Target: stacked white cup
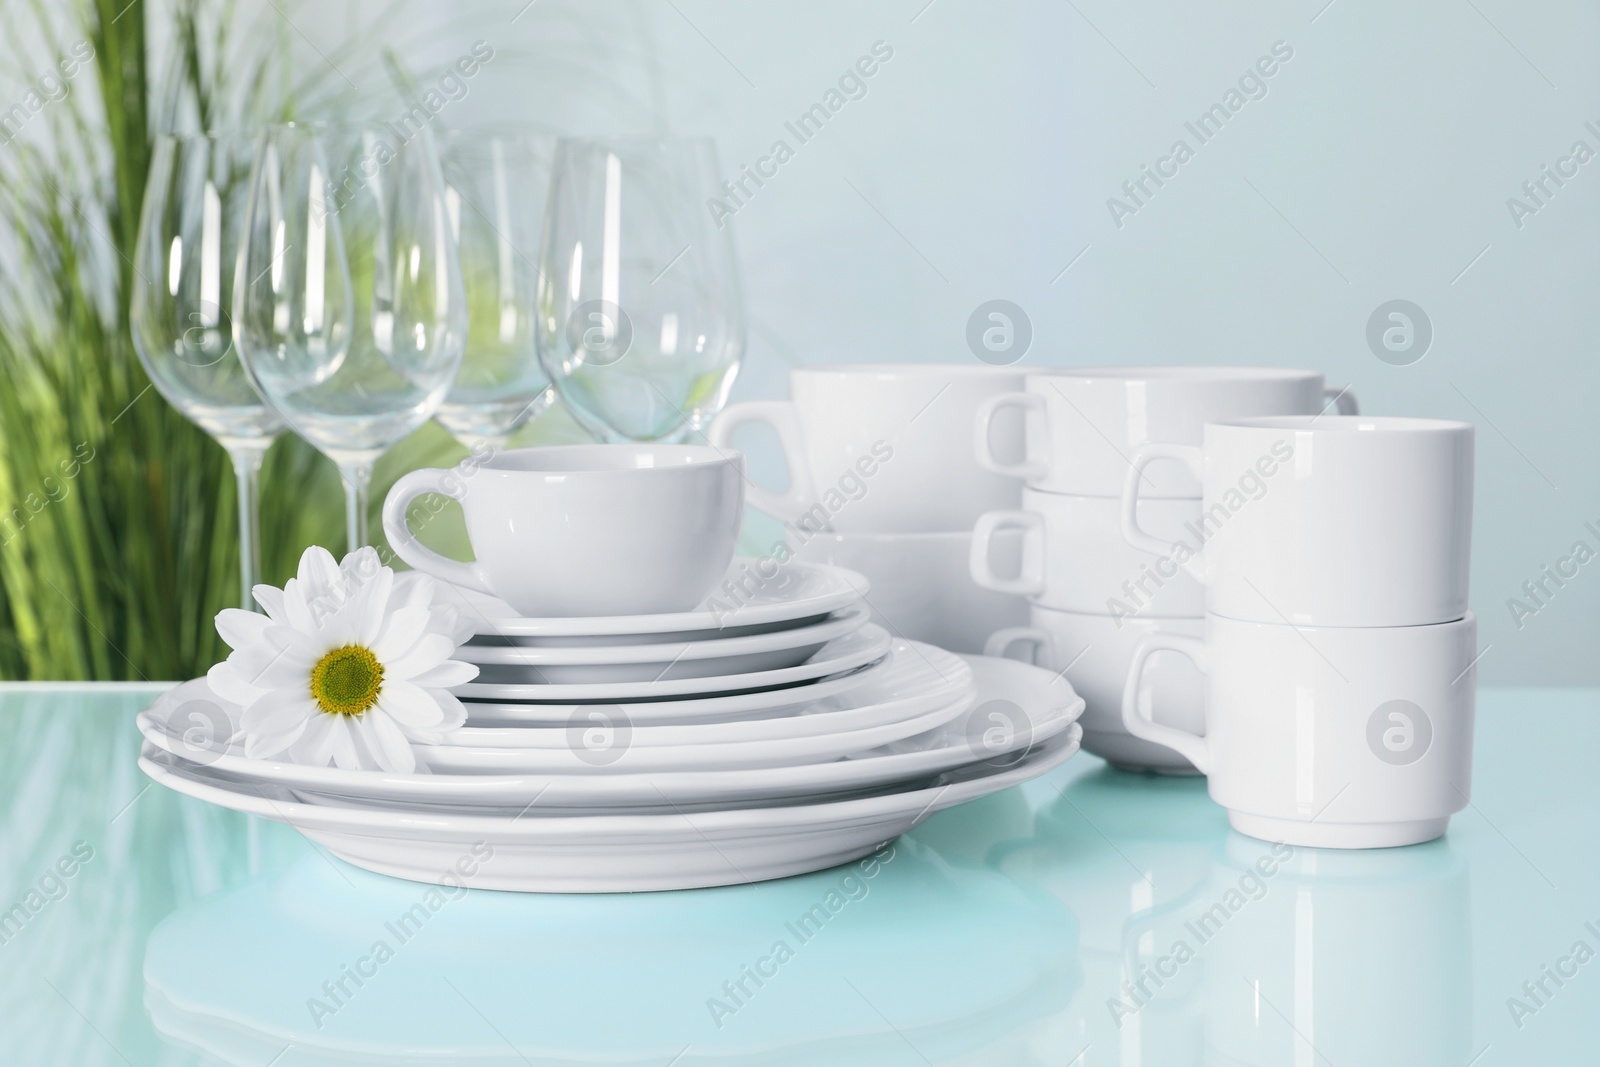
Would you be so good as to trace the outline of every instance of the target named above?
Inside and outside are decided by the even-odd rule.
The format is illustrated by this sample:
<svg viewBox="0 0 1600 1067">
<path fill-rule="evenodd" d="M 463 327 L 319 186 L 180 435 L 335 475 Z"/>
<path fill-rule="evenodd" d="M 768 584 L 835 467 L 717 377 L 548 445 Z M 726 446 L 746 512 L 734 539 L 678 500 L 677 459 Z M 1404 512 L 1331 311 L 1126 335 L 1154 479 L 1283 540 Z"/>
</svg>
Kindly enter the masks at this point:
<svg viewBox="0 0 1600 1067">
<path fill-rule="evenodd" d="M 1136 452 L 1146 445 L 1200 445 L 1205 423 L 1260 415 L 1318 415 L 1329 403 L 1353 412 L 1356 404 L 1348 391 L 1328 388 L 1320 372 L 1259 367 L 1198 366 L 1192 367 L 1105 367 L 1028 373 L 1022 391 L 992 398 L 978 409 L 973 436 L 978 463 L 991 472 L 1025 479 L 1021 509 L 988 511 L 974 525 L 969 564 L 975 584 L 1028 600 L 1031 624 L 995 631 L 984 650 L 994 656 L 1031 644 L 1036 663 L 1064 673 L 1087 705 L 1081 721 L 1084 748 L 1125 769 L 1194 774 L 1188 755 L 1128 732 L 1120 711 L 1128 666 L 1141 639 L 1159 631 L 1199 636 L 1204 628 L 1205 590 L 1178 558 L 1204 543 L 1200 479 L 1182 462 L 1147 463 L 1141 470 L 1138 520 L 1164 543 L 1129 544 L 1122 535 L 1120 498 Z M 1145 663 L 1139 706 L 1154 722 L 1193 733 L 1204 727 L 1204 680 L 1191 664 L 1178 656 L 1161 656 Z M 1009 464 L 992 449 L 991 424 L 1009 409 L 1020 409 L 1025 415 L 1025 461 Z M 1012 567 L 990 550 L 997 536 L 1021 536 L 1021 567 Z"/>
<path fill-rule="evenodd" d="M 790 371 L 790 400 L 748 402 L 730 406 L 710 426 L 707 437 L 715 447 L 727 447 L 737 427 L 764 422 L 776 432 L 788 468 L 789 486 L 781 493 L 753 484 L 746 489 L 749 503 L 784 522 L 784 539 L 769 554 L 780 563 L 789 556 L 846 567 L 865 575 L 872 582 L 868 600 L 875 620 L 895 634 L 961 652 L 980 652 L 990 632 L 1026 621 L 1027 608 L 1019 599 L 977 586 L 967 574 L 973 521 L 986 510 L 1017 507 L 1021 489 L 1017 479 L 980 466 L 971 449 L 972 427 L 979 406 L 1023 388 L 1023 370 L 987 365 L 901 363 L 812 365 Z M 1022 455 L 1022 422 L 1014 417 L 997 420 L 992 441 L 996 453 L 1010 458 Z M 1005 536 L 997 551 L 1014 559 L 1020 538 Z"/>
<path fill-rule="evenodd" d="M 1410 844 L 1438 837 L 1469 798 L 1475 696 L 1476 626 L 1468 605 L 1474 430 L 1468 423 L 1415 418 L 1299 416 L 1218 420 L 1204 428 L 1203 446 L 1145 445 L 1133 453 L 1120 500 L 1121 524 L 1128 543 L 1148 552 L 1180 554 L 1178 544 L 1145 524 L 1143 472 L 1153 462 L 1178 460 L 1201 485 L 1205 545 L 1181 552 L 1183 567 L 1206 591 L 1207 614 L 1200 637 L 1188 626 L 1142 637 L 1129 664 L 1120 713 L 1131 734 L 1175 750 L 1208 776 L 1208 790 L 1243 834 L 1299 845 L 1362 848 Z M 1202 721 L 1175 721 L 1141 676 L 1147 658 L 1158 649 L 1182 653 L 1206 674 Z"/>
</svg>

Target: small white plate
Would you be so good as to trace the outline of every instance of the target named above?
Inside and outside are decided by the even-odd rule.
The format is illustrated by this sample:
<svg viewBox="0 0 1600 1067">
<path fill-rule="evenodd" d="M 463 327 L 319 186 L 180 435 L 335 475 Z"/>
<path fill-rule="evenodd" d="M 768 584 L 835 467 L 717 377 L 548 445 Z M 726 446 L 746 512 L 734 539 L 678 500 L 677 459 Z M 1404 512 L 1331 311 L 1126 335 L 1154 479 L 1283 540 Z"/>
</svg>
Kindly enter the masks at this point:
<svg viewBox="0 0 1600 1067">
<path fill-rule="evenodd" d="M 542 703 L 572 702 L 585 703 L 636 700 L 666 700 L 681 696 L 699 696 L 783 687 L 847 671 L 881 659 L 892 645 L 890 635 L 876 624 L 869 624 L 852 633 L 828 643 L 804 664 L 775 670 L 698 678 L 554 684 L 498 684 L 470 682 L 453 687 L 451 691 L 461 698 Z"/>
<path fill-rule="evenodd" d="M 624 635 L 630 644 L 648 643 L 637 635 L 669 635 L 666 640 L 735 635 L 729 629 L 793 624 L 861 602 L 871 585 L 863 575 L 845 568 L 792 560 L 776 567 L 775 574 L 764 578 L 759 570 L 765 561 L 742 557 L 733 560 L 723 582 L 694 611 L 653 615 L 551 618 L 524 618 L 499 599 L 457 587 L 447 587 L 456 597 L 464 618 L 472 622 L 480 635 L 547 641 L 580 637 L 586 645 L 602 643 L 591 638 Z"/>
<path fill-rule="evenodd" d="M 511 644 L 471 644 L 460 647 L 455 657 L 480 666 L 478 682 L 486 684 L 550 684 L 669 680 L 771 671 L 803 664 L 829 641 L 856 631 L 867 623 L 870 612 L 863 604 L 840 611 L 813 624 L 752 635 L 630 645 L 539 647 Z"/>
<path fill-rule="evenodd" d="M 453 815 L 417 809 L 359 808 L 302 803 L 284 786 L 238 783 L 148 746 L 138 764 L 154 780 L 196 799 L 289 824 L 349 863 L 380 873 L 437 885 L 462 855 L 475 847 L 488 853 L 471 882 L 472 887 L 530 892 L 623 892 L 669 890 L 762 881 L 821 869 L 859 858 L 941 810 L 1035 778 L 1061 764 L 1078 750 L 1078 729 L 1066 729 L 1008 769 L 979 763 L 947 773 L 929 787 L 834 802 L 689 813 L 547 817 L 537 815 Z"/>
</svg>

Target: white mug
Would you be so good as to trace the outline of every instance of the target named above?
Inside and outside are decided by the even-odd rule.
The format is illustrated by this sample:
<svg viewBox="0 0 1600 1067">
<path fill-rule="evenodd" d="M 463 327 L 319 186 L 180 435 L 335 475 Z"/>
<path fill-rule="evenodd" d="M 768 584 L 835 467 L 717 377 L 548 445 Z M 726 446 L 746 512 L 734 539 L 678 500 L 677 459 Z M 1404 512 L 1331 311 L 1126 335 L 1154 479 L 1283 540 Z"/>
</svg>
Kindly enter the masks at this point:
<svg viewBox="0 0 1600 1067">
<path fill-rule="evenodd" d="M 996 397 L 981 406 L 976 419 L 974 447 L 980 465 L 993 472 L 1025 478 L 1030 487 L 1056 493 L 1101 496 L 1119 496 L 1132 451 L 1146 443 L 1200 444 L 1205 423 L 1257 415 L 1316 414 L 1333 402 L 1341 413 L 1356 414 L 1356 397 L 1346 388 L 1326 387 L 1321 372 L 1246 366 L 1169 366 L 1165 367 L 1105 367 L 1029 373 L 1023 391 Z M 991 448 L 990 422 L 1008 408 L 1025 412 L 1026 459 L 1020 465 L 1008 462 Z M 1143 495 L 1158 498 L 1198 498 L 1201 494 L 1198 482 L 1183 468 L 1165 464 L 1147 472 Z"/>
<path fill-rule="evenodd" d="M 1238 832 L 1266 840 L 1313 847 L 1372 848 L 1413 844 L 1443 835 L 1450 815 L 1469 802 L 1475 701 L 1476 621 L 1472 614 L 1454 622 L 1427 626 L 1306 628 L 1229 619 L 1208 615 L 1204 638 L 1159 632 L 1140 639 L 1130 661 L 1121 710 L 1124 725 L 1133 735 L 1174 749 L 1208 777 L 1208 790 Z M 1149 717 L 1142 671 L 1149 656 L 1160 649 L 1188 656 L 1206 676 L 1203 732 L 1166 725 Z"/>
<path fill-rule="evenodd" d="M 1464 422 L 1395 417 L 1283 416 L 1213 423 L 1206 426 L 1204 447 L 1147 444 L 1135 451 L 1122 494 L 1122 527 L 1129 544 L 1148 552 L 1170 554 L 1209 589 L 1208 610 L 1228 618 L 1309 626 L 1388 627 L 1435 624 L 1460 619 L 1467 611 L 1473 488 L 1474 427 Z M 1141 529 L 1136 511 L 1143 493 L 1141 474 L 1153 460 L 1180 460 L 1205 485 L 1199 526 L 1188 539 L 1161 538 Z"/>
<path fill-rule="evenodd" d="M 980 653 L 988 636 L 997 629 L 1019 625 L 1027 621 L 1027 602 L 991 591 L 975 584 L 967 571 L 971 534 L 955 532 L 912 534 L 802 534 L 795 553 L 798 559 L 844 567 L 866 576 L 872 584 L 868 602 L 874 620 L 899 637 L 922 641 L 956 652 Z M 1020 537 L 1002 534 L 996 540 L 996 553 L 1011 566 L 1020 554 Z"/>
<path fill-rule="evenodd" d="M 1195 774 L 1193 764 L 1170 748 L 1141 739 L 1128 731 L 1122 720 L 1123 692 L 1132 655 L 1142 637 L 1167 630 L 1199 636 L 1203 631 L 1203 619 L 1146 619 L 1118 620 L 1106 615 L 1064 612 L 1034 606 L 1031 611 L 1032 625 L 1009 628 L 993 633 L 984 650 L 986 655 L 1005 656 L 1017 645 L 1032 645 L 1035 664 L 1064 674 L 1087 706 L 1078 721 L 1083 730 L 1082 748 L 1123 769 L 1179 774 Z M 1138 699 L 1145 714 L 1175 729 L 1198 732 L 1204 723 L 1204 678 L 1184 657 L 1171 655 L 1150 659 L 1140 667 L 1145 683 Z"/>
<path fill-rule="evenodd" d="M 653 444 L 605 444 L 529 448 L 498 453 L 465 479 L 452 470 L 424 469 L 405 474 L 391 489 L 383 506 L 383 529 L 397 555 L 413 567 L 459 586 L 497 596 L 527 617 L 551 617 L 649 614 L 692 610 L 724 575 L 732 558 L 743 515 L 743 456 L 700 446 Z M 450 560 L 419 543 L 406 525 L 406 511 L 416 496 L 438 492 L 460 501 L 476 562 Z"/>
<path fill-rule="evenodd" d="M 910 363 L 809 366 L 790 371 L 791 400 L 741 403 L 728 407 L 710 426 L 707 437 L 715 447 L 725 447 L 735 429 L 748 423 L 765 422 L 777 432 L 789 473 L 789 488 L 781 494 L 752 484 L 748 491 L 753 506 L 813 532 L 864 533 L 968 532 L 982 511 L 1017 506 L 1020 482 L 980 467 L 969 446 L 977 407 L 991 397 L 1021 389 L 1023 371 L 1004 367 Z M 996 446 L 1002 454 L 1021 455 L 1020 419 L 995 428 Z"/>
<path fill-rule="evenodd" d="M 1133 616 L 1202 616 L 1205 610 L 1204 588 L 1170 554 L 1156 555 L 1131 547 L 1122 536 L 1118 499 L 1057 494 L 1028 489 L 1022 492 L 1022 510 L 986 512 L 974 526 L 970 563 L 972 581 L 987 589 L 1028 597 L 1041 606 L 1068 611 Z M 1146 499 L 1139 503 L 1140 522 L 1161 537 L 1177 539 L 1201 516 L 1198 500 Z M 990 560 L 990 544 L 998 532 L 1016 530 L 1024 540 L 1020 566 L 1014 578 L 1001 572 Z"/>
</svg>

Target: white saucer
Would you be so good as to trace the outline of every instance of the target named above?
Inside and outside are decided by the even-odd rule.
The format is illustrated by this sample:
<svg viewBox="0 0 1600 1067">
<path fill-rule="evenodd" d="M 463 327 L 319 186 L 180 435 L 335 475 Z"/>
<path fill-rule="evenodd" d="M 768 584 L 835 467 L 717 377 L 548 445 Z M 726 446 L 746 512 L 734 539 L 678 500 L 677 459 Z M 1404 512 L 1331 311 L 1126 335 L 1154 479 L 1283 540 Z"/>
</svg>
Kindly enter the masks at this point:
<svg viewBox="0 0 1600 1067">
<path fill-rule="evenodd" d="M 621 892 L 667 890 L 762 881 L 830 867 L 863 856 L 938 811 L 1032 779 L 1056 767 L 1077 751 L 1078 730 L 1069 728 L 1003 771 L 983 763 L 951 772 L 926 788 L 835 802 L 674 814 L 572 816 L 568 817 L 453 815 L 425 811 L 337 807 L 299 802 L 286 787 L 234 782 L 150 748 L 138 763 L 152 779 L 197 799 L 293 825 L 309 838 L 354 865 L 393 876 L 435 884 L 453 875 L 456 862 L 469 853 L 478 859 L 472 887 L 533 892 Z"/>
<path fill-rule="evenodd" d="M 651 615 L 553 618 L 520 618 L 510 606 L 493 597 L 456 587 L 447 587 L 457 598 L 462 614 L 479 634 L 528 640 L 532 643 L 556 643 L 554 639 L 582 638 L 586 644 L 601 644 L 591 638 L 606 636 L 660 634 L 679 639 L 737 635 L 732 629 L 797 623 L 861 602 L 870 585 L 864 576 L 844 568 L 792 560 L 777 567 L 773 575 L 764 578 L 760 572 L 762 561 L 749 558 L 734 558 L 724 581 L 695 611 Z M 625 643 L 648 643 L 643 638 Z"/>
<path fill-rule="evenodd" d="M 477 681 L 486 684 L 550 684 L 673 680 L 776 670 L 803 664 L 828 642 L 863 628 L 870 613 L 864 605 L 854 605 L 807 625 L 742 636 L 639 644 L 532 646 L 506 643 L 463 645 L 455 657 L 481 666 Z"/>
<path fill-rule="evenodd" d="M 870 623 L 855 632 L 829 642 L 808 661 L 800 665 L 774 670 L 699 678 L 552 684 L 500 684 L 468 682 L 451 689 L 460 698 L 543 703 L 566 702 L 586 703 L 634 700 L 664 700 L 682 696 L 701 696 L 787 686 L 850 670 L 881 659 L 892 644 L 888 632 Z"/>
</svg>

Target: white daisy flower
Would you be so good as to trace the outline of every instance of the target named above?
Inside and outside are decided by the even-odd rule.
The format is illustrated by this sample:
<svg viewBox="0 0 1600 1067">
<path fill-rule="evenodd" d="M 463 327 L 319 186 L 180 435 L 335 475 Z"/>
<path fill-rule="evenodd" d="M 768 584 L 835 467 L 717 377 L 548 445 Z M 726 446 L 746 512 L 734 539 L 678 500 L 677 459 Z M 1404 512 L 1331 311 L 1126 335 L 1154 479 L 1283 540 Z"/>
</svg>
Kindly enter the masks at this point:
<svg viewBox="0 0 1600 1067">
<path fill-rule="evenodd" d="M 237 725 L 248 758 L 280 757 L 311 765 L 410 773 L 418 768 L 411 743 L 434 744 L 465 722 L 465 710 L 448 688 L 475 678 L 477 666 L 450 658 L 470 631 L 454 608 L 435 598 L 435 580 L 416 571 L 397 576 L 367 547 L 337 563 L 327 550 L 314 546 L 303 554 L 297 575 L 281 589 L 258 585 L 253 592 L 267 614 L 227 608 L 216 617 L 217 632 L 233 650 L 227 660 L 212 667 L 206 678 L 219 699 L 242 706 Z"/>
</svg>

